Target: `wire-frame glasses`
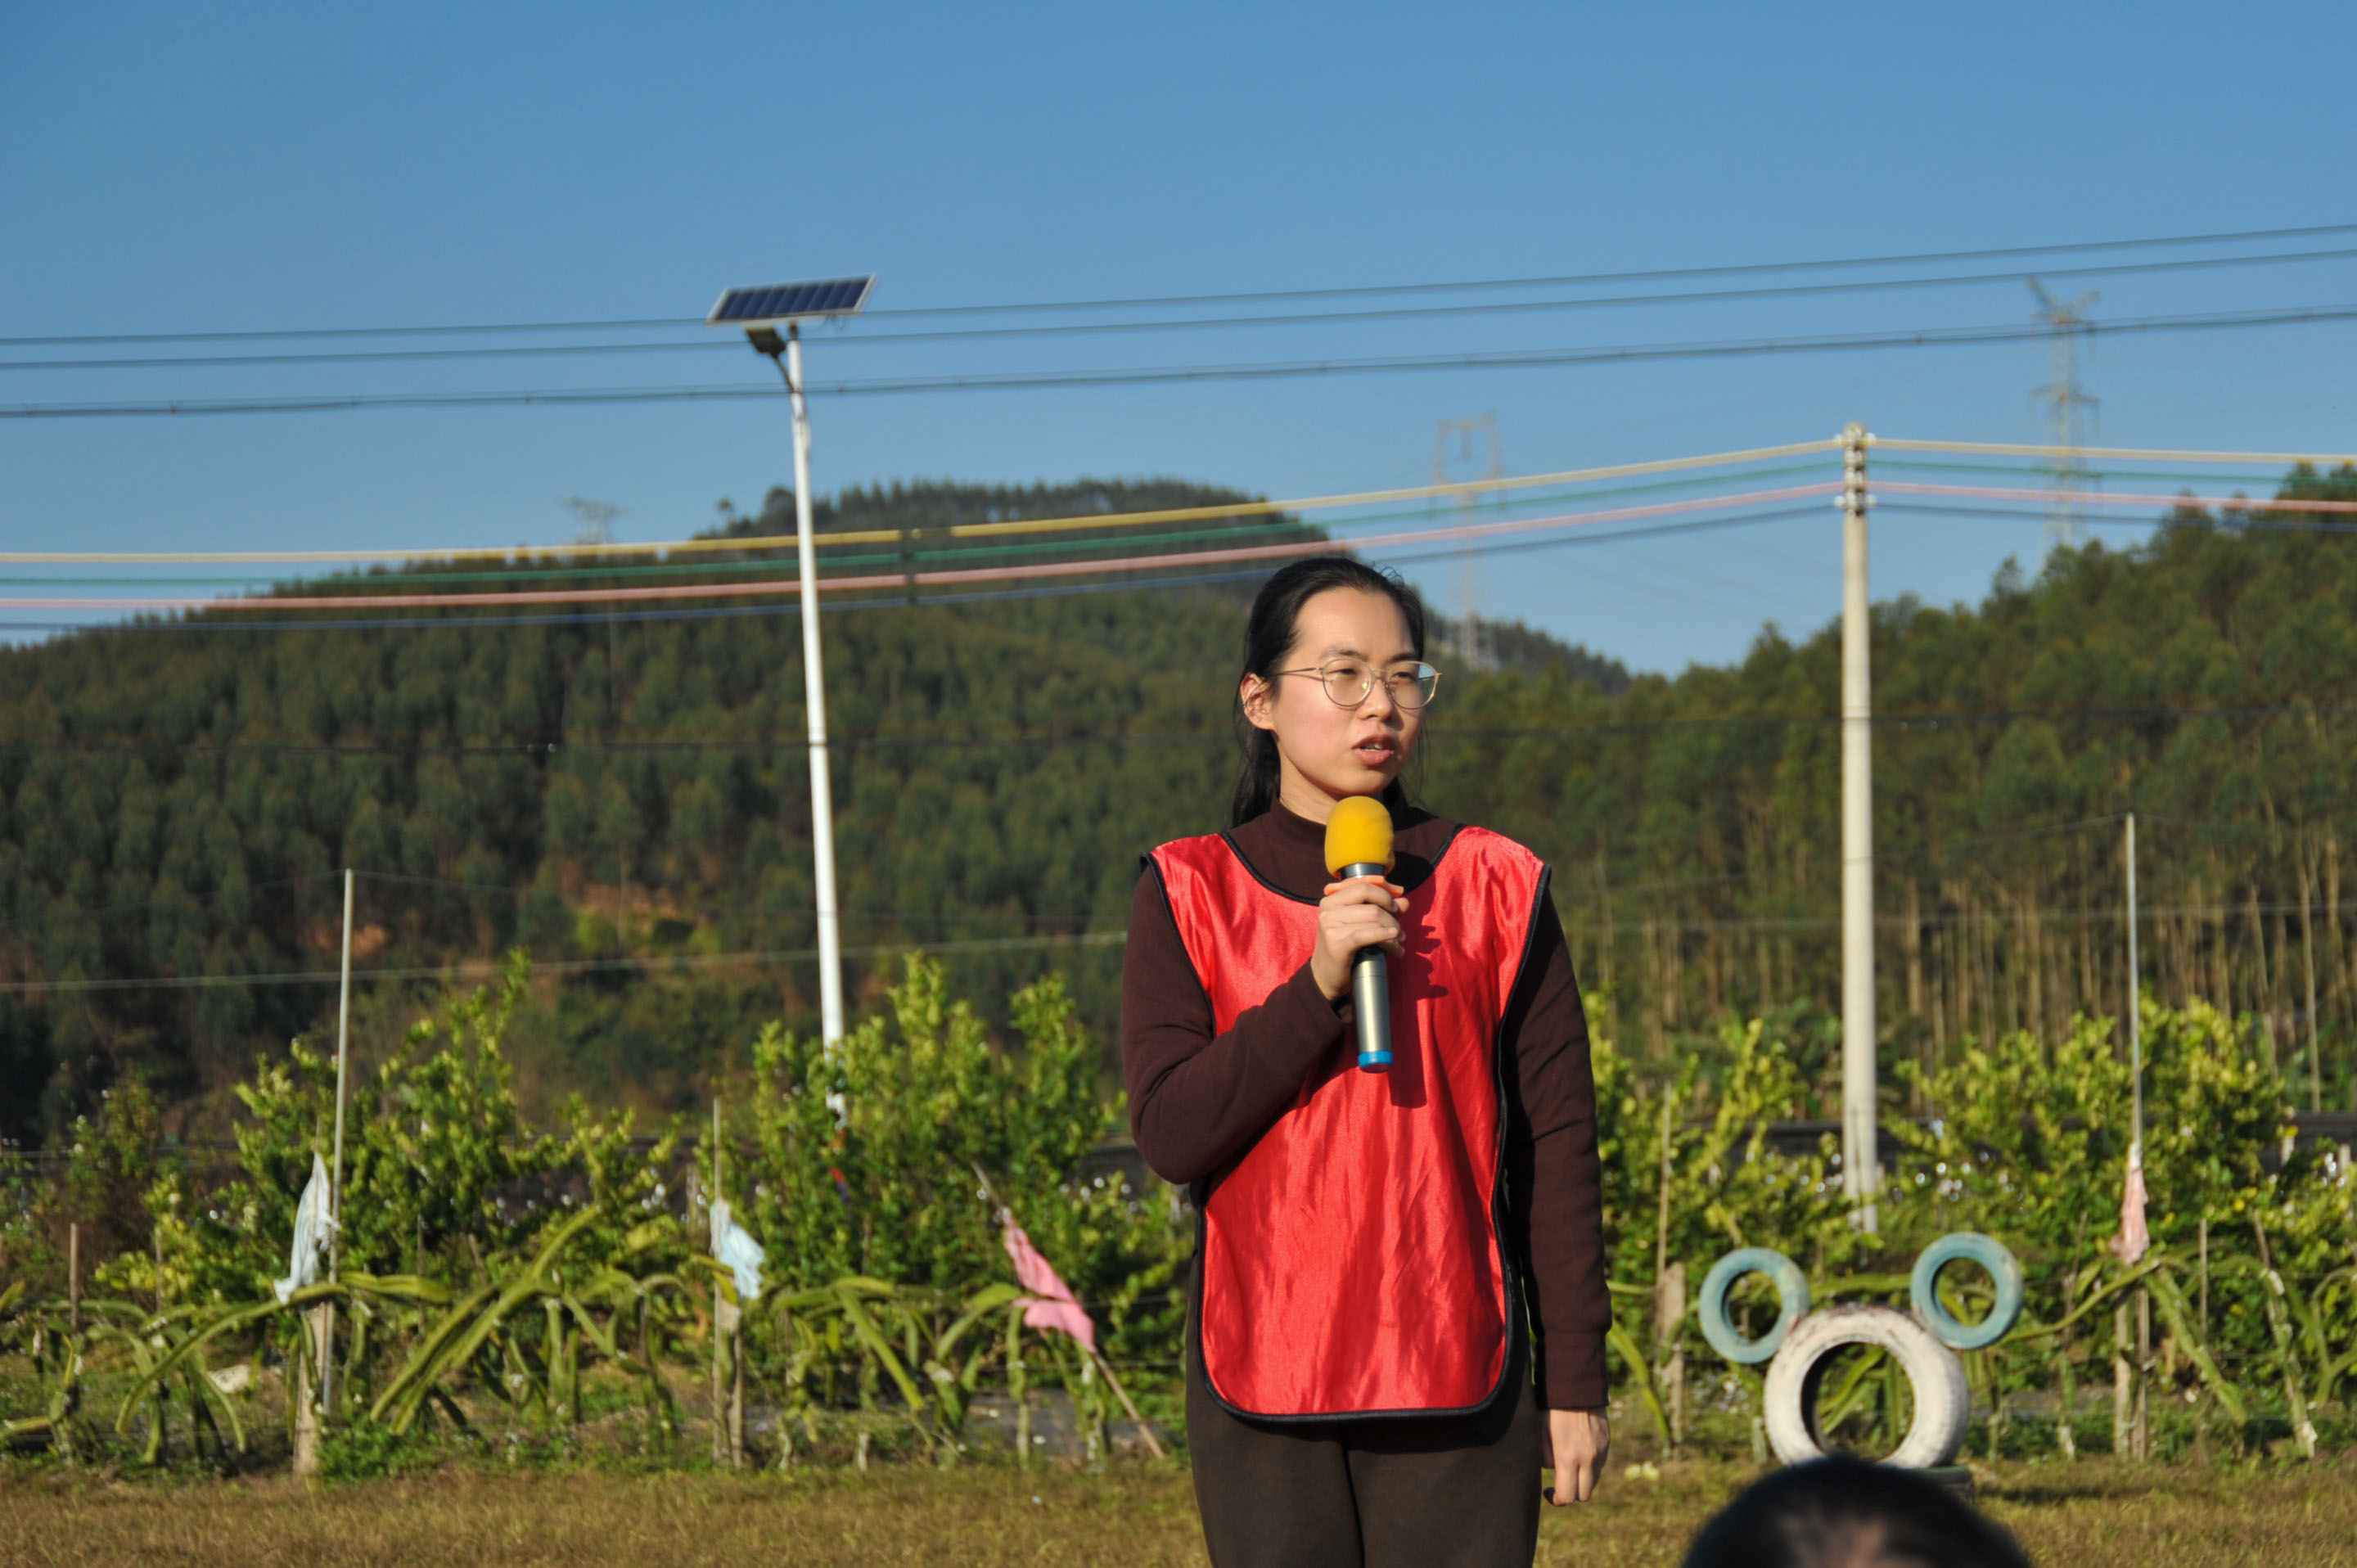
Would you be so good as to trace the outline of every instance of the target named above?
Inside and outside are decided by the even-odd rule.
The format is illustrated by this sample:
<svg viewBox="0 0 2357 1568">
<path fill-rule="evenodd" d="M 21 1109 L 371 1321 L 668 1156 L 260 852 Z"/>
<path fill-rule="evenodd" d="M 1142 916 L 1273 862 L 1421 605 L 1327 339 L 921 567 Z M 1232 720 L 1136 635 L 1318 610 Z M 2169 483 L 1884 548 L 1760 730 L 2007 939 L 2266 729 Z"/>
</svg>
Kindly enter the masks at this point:
<svg viewBox="0 0 2357 1568">
<path fill-rule="evenodd" d="M 1431 701 L 1440 673 L 1430 665 L 1420 661 L 1400 663 L 1380 671 L 1361 660 L 1340 658 L 1318 666 L 1277 671 L 1279 674 L 1317 676 L 1329 699 L 1344 709 L 1354 709 L 1365 703 L 1379 678 L 1383 682 L 1394 705 L 1405 711 L 1421 710 Z"/>
</svg>

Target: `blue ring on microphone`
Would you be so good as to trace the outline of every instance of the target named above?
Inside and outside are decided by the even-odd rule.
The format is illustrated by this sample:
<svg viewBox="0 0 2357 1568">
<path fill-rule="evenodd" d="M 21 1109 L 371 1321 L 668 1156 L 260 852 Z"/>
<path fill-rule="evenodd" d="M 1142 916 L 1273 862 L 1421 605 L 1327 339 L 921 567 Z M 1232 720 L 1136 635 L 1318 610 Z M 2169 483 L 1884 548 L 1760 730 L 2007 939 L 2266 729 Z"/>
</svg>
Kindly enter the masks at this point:
<svg viewBox="0 0 2357 1568">
<path fill-rule="evenodd" d="M 1358 1058 L 1359 1070 L 1368 1072 L 1379 1072 L 1386 1070 L 1393 1061 L 1393 1054 L 1389 1050 L 1361 1054 Z"/>
</svg>

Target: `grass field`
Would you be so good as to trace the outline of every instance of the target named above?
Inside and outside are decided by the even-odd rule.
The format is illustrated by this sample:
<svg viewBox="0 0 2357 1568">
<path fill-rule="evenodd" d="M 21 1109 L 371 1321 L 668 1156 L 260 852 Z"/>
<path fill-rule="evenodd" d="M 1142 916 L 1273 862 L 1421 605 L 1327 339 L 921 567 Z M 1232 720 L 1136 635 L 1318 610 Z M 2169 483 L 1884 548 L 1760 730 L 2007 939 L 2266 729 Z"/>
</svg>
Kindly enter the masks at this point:
<svg viewBox="0 0 2357 1568">
<path fill-rule="evenodd" d="M 1188 1477 L 1178 1466 L 1135 1464 L 1092 1475 L 1070 1469 L 828 1472 L 785 1477 L 632 1477 L 590 1472 L 506 1475 L 457 1469 L 425 1477 L 301 1488 L 287 1481 L 175 1484 L 22 1472 L 0 1481 L 0 1563 L 105 1568 L 114 1564 L 357 1565 L 482 1568 L 789 1564 L 791 1568 L 1044 1564 L 1151 1568 L 1203 1563 Z M 2135 1470 L 2094 1462 L 1984 1471 L 1981 1498 L 2050 1568 L 2157 1568 L 2215 1563 L 2312 1568 L 2357 1563 L 2357 1471 L 2339 1466 L 2293 1474 Z M 1538 1561 L 1589 1568 L 1674 1563 L 1696 1524 L 1748 1478 L 1743 1469 L 1670 1466 L 1653 1482 L 1616 1475 L 1597 1504 L 1548 1514 Z"/>
</svg>

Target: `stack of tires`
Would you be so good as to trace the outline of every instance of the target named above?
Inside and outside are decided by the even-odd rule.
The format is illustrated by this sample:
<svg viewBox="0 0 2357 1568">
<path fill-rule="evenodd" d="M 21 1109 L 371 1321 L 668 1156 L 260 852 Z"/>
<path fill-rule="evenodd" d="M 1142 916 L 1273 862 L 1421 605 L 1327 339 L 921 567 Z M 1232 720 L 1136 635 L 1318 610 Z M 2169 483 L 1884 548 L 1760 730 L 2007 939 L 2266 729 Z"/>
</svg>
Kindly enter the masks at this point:
<svg viewBox="0 0 2357 1568">
<path fill-rule="evenodd" d="M 1770 1363 L 1763 1390 L 1766 1438 L 1781 1461 L 1792 1465 L 1824 1455 L 1814 1415 L 1821 1380 L 1835 1352 L 1852 1346 L 1872 1346 L 1888 1353 L 1906 1373 L 1913 1395 L 1914 1420 L 1902 1444 L 1883 1462 L 1923 1470 L 1949 1465 L 1962 1447 L 1971 1411 L 1964 1370 L 1956 1350 L 1981 1348 L 2000 1340 L 2018 1322 L 2023 1305 L 2022 1272 L 2009 1251 L 1990 1236 L 1968 1232 L 1945 1235 L 1919 1255 L 1910 1276 L 1910 1314 L 1880 1305 L 1844 1304 L 1812 1312 L 1807 1277 L 1792 1261 L 1770 1248 L 1741 1248 L 1718 1260 L 1704 1281 L 1698 1307 L 1704 1337 L 1715 1351 L 1738 1365 Z M 1939 1300 L 1936 1287 L 1942 1271 L 1960 1262 L 1976 1264 L 1989 1274 L 1996 1294 L 1990 1312 L 1977 1323 L 1962 1323 Z M 1780 1296 L 1779 1315 L 1766 1334 L 1747 1339 L 1727 1317 L 1727 1298 L 1736 1281 L 1753 1273 L 1767 1275 Z"/>
</svg>

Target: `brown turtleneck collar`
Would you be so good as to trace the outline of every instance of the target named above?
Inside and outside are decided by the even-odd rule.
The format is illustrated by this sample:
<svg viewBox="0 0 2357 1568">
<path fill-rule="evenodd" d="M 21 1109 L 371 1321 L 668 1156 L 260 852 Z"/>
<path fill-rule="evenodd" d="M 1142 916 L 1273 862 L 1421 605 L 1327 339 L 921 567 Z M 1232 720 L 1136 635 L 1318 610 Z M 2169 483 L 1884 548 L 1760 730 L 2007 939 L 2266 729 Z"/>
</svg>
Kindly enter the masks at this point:
<svg viewBox="0 0 2357 1568">
<path fill-rule="evenodd" d="M 1278 891 L 1299 899 L 1317 903 L 1332 879 L 1324 858 L 1325 828 L 1277 804 L 1260 817 L 1230 831 L 1227 836 L 1256 875 Z M 1430 875 L 1432 868 L 1459 825 L 1412 807 L 1394 812 L 1394 883 L 1411 889 Z"/>
</svg>

